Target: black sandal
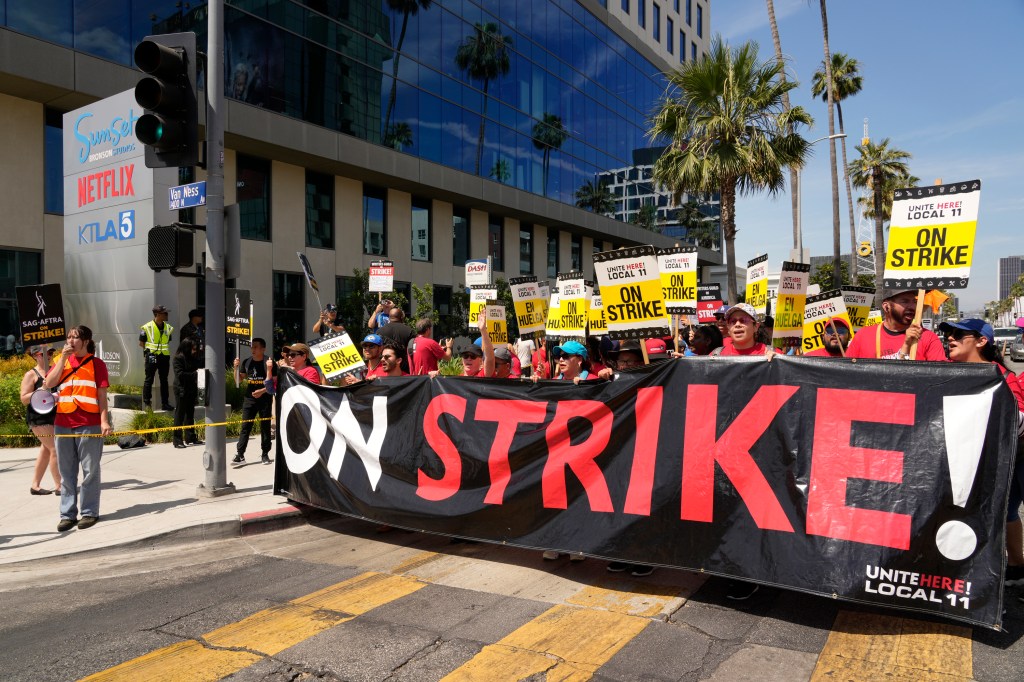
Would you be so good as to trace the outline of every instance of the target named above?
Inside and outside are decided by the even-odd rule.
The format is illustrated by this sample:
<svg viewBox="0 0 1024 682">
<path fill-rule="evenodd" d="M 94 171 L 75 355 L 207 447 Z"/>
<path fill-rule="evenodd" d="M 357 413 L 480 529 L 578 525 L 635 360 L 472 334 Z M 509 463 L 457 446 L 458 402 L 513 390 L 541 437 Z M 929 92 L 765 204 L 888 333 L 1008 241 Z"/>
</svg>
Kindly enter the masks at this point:
<svg viewBox="0 0 1024 682">
<path fill-rule="evenodd" d="M 33 495 L 51 495 L 54 491 L 49 490 L 40 488 L 30 488 L 30 493 Z"/>
</svg>

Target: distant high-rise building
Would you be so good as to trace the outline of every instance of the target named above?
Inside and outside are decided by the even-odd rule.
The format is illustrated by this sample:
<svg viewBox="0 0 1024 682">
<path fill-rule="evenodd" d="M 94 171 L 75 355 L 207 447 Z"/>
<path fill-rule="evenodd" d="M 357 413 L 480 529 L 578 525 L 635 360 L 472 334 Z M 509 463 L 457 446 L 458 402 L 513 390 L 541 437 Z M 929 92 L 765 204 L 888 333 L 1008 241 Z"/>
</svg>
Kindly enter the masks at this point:
<svg viewBox="0 0 1024 682">
<path fill-rule="evenodd" d="M 997 265 L 997 300 L 1004 299 L 1010 295 L 1010 289 L 1017 281 L 1024 271 L 1024 256 L 1010 256 L 1000 258 Z"/>
</svg>

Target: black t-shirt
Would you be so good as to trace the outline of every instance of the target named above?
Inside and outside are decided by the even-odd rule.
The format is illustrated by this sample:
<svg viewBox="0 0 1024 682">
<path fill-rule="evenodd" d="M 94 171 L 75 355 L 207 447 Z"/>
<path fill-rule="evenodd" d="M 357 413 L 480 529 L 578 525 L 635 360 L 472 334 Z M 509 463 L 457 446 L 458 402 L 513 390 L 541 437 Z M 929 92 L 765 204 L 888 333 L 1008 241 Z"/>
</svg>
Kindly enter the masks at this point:
<svg viewBox="0 0 1024 682">
<path fill-rule="evenodd" d="M 415 336 L 414 330 L 406 324 L 401 322 L 390 322 L 378 330 L 378 334 L 385 339 L 393 341 L 398 348 L 400 352 L 404 352 L 410 342 Z"/>
<path fill-rule="evenodd" d="M 241 362 L 239 369 L 240 379 L 242 385 L 245 389 L 247 399 L 258 400 L 251 395 L 257 390 L 265 387 L 264 383 L 266 379 L 266 363 L 267 359 L 266 355 L 262 361 L 255 361 L 251 357 Z M 272 376 L 277 376 L 277 365 L 272 363 Z"/>
</svg>

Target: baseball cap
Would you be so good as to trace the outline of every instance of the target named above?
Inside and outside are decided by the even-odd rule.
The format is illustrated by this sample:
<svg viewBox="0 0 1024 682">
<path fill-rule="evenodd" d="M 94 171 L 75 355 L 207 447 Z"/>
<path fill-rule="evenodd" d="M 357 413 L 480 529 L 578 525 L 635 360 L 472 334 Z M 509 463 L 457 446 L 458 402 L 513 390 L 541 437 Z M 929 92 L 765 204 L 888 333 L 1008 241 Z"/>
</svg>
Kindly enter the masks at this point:
<svg viewBox="0 0 1024 682">
<path fill-rule="evenodd" d="M 980 319 L 972 318 L 961 320 L 955 323 L 949 322 L 945 322 L 939 325 L 939 330 L 946 335 L 955 329 L 975 333 L 985 337 L 990 345 L 994 343 L 994 331 L 991 325 Z"/>
<path fill-rule="evenodd" d="M 155 305 L 152 309 L 153 314 L 170 313 L 167 307 L 163 305 Z"/>
<path fill-rule="evenodd" d="M 284 346 L 283 350 L 288 351 L 293 351 L 305 353 L 307 357 L 311 355 L 310 347 L 307 344 L 299 342 L 300 343 L 294 343 L 290 345 Z"/>
<path fill-rule="evenodd" d="M 365 336 L 361 343 L 361 345 L 371 344 L 381 346 L 383 345 L 383 339 L 380 335 L 371 333 Z"/>
<path fill-rule="evenodd" d="M 893 288 L 882 288 L 882 301 L 889 300 L 898 296 L 903 293 L 912 293 L 916 295 L 919 289 Z"/>
<path fill-rule="evenodd" d="M 840 318 L 834 318 L 827 322 L 827 324 L 831 324 L 834 327 L 843 327 L 848 331 L 852 330 L 850 326 L 844 319 Z"/>
<path fill-rule="evenodd" d="M 44 345 L 33 345 L 28 347 L 26 351 L 27 355 L 33 356 L 39 353 L 47 353 L 48 347 Z"/>
<path fill-rule="evenodd" d="M 476 342 L 470 343 L 467 339 L 463 337 L 462 343 L 456 346 L 455 353 L 460 356 L 465 353 L 469 353 L 475 356 L 482 357 L 483 354 L 482 349 L 482 337 L 478 338 Z"/>
<path fill-rule="evenodd" d="M 717 316 L 721 315 L 724 317 L 729 310 L 730 306 L 726 304 L 724 304 L 714 311 L 714 315 Z"/>
<path fill-rule="evenodd" d="M 657 360 L 666 359 L 670 357 L 664 340 L 660 338 L 650 338 L 645 341 L 648 357 L 650 360 Z"/>
<path fill-rule="evenodd" d="M 588 358 L 588 352 L 586 347 L 582 344 L 576 341 L 567 341 L 558 346 L 553 349 L 553 356 L 557 359 L 561 354 L 572 355 L 577 355 L 581 357 L 585 360 Z"/>
<path fill-rule="evenodd" d="M 507 363 L 511 363 L 511 354 L 506 346 L 499 346 L 494 349 L 494 355 L 496 359 Z"/>
<path fill-rule="evenodd" d="M 742 312 L 746 314 L 754 320 L 757 321 L 757 313 L 753 306 L 746 303 L 738 303 L 727 310 L 726 319 L 731 318 L 734 314 Z"/>
</svg>

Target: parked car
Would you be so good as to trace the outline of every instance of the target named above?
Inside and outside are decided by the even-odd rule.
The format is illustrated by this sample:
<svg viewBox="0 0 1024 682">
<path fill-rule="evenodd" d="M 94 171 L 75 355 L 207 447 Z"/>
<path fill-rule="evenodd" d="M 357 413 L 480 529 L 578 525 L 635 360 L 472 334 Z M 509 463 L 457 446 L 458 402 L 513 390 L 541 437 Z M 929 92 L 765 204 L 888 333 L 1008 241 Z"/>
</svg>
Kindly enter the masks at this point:
<svg viewBox="0 0 1024 682">
<path fill-rule="evenodd" d="M 1010 347 L 1010 359 L 1015 362 L 1024 362 L 1024 341 L 1018 340 L 1014 341 Z"/>
<path fill-rule="evenodd" d="M 995 327 L 994 330 L 995 347 L 1005 355 L 1009 354 L 1013 343 L 1022 340 L 1021 330 L 1016 327 Z"/>
</svg>

